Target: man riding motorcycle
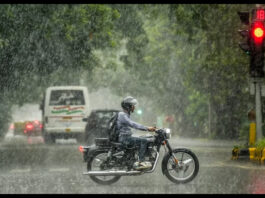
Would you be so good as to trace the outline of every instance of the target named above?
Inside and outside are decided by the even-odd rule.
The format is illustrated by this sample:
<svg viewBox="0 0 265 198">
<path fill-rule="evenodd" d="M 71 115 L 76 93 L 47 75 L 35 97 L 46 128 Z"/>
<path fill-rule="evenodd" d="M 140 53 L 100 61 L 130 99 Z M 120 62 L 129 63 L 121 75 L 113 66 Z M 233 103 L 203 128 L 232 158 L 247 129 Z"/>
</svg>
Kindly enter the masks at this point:
<svg viewBox="0 0 265 198">
<path fill-rule="evenodd" d="M 136 99 L 130 96 L 126 96 L 121 103 L 121 106 L 123 110 L 123 112 L 119 112 L 117 122 L 117 129 L 119 132 L 119 142 L 127 146 L 138 145 L 140 146 L 139 153 L 139 161 L 134 164 L 135 169 L 138 170 L 147 169 L 151 167 L 151 165 L 149 162 L 145 162 L 144 160 L 147 147 L 148 140 L 144 138 L 138 137 L 133 137 L 132 135 L 131 128 L 132 128 L 144 131 L 154 131 L 157 129 L 154 127 L 147 127 L 135 122 L 130 119 L 130 115 L 131 111 L 133 113 L 135 109 L 135 105 L 138 103 Z"/>
</svg>

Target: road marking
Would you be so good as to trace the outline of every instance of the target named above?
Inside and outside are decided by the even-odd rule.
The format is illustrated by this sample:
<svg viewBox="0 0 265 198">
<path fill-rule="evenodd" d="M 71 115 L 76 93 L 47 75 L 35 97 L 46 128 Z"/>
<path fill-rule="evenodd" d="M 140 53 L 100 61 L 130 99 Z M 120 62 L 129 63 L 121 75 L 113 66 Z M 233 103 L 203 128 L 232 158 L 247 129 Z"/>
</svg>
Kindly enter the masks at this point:
<svg viewBox="0 0 265 198">
<path fill-rule="evenodd" d="M 65 172 L 69 171 L 69 168 L 50 168 L 49 171 L 52 172 Z"/>
<path fill-rule="evenodd" d="M 9 171 L 12 173 L 27 173 L 33 171 L 29 168 L 27 169 L 13 169 Z M 67 172 L 71 169 L 67 168 L 51 168 L 47 171 L 52 172 Z"/>
<path fill-rule="evenodd" d="M 30 169 L 14 169 L 9 172 L 13 173 L 21 173 L 30 172 Z"/>
</svg>

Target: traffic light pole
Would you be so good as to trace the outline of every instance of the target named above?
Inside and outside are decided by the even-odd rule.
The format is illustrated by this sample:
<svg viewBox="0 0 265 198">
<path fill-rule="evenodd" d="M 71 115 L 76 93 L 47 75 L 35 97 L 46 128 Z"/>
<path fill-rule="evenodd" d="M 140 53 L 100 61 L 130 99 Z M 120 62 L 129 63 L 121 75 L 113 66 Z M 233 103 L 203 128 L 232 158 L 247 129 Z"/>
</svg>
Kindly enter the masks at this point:
<svg viewBox="0 0 265 198">
<path fill-rule="evenodd" d="M 255 92 L 256 110 L 256 141 L 260 140 L 263 138 L 262 129 L 262 113 L 261 108 L 262 110 L 261 103 L 261 79 L 256 78 L 255 81 Z M 264 76 L 263 66 L 264 62 L 263 55 L 264 55 L 263 46 L 264 44 L 262 40 L 261 49 L 259 49 L 257 50 L 262 52 L 260 54 L 261 56 L 260 61 L 259 61 L 261 65 L 261 69 L 262 77 Z M 263 19 L 264 21 L 264 14 L 264 10 L 260 10 L 260 12 L 262 12 L 263 12 L 262 17 L 261 14 L 259 16 L 255 16 L 259 19 Z M 256 4 L 257 9 L 259 7 L 261 6 L 258 4 Z M 256 14 L 258 15 L 257 12 Z M 264 27 L 263 30 L 264 32 Z"/>
<path fill-rule="evenodd" d="M 242 23 L 248 27 L 248 29 L 238 30 L 239 34 L 246 40 L 242 43 L 239 43 L 240 48 L 250 56 L 250 63 L 249 72 L 250 76 L 253 80 L 255 87 L 255 98 L 256 120 L 256 141 L 263 138 L 262 129 L 262 119 L 261 96 L 261 86 L 262 80 L 265 76 L 264 71 L 264 54 L 265 48 L 264 50 L 265 30 L 265 9 L 260 5 L 256 3 L 256 9 L 252 9 L 251 14 L 251 18 L 249 22 L 249 11 L 245 12 L 240 11 L 238 14 Z"/>
<path fill-rule="evenodd" d="M 256 106 L 255 104 L 256 108 L 256 140 L 258 140 L 262 139 L 262 120 L 261 103 L 261 79 L 256 79 L 254 80 L 255 88 L 255 98 Z"/>
</svg>

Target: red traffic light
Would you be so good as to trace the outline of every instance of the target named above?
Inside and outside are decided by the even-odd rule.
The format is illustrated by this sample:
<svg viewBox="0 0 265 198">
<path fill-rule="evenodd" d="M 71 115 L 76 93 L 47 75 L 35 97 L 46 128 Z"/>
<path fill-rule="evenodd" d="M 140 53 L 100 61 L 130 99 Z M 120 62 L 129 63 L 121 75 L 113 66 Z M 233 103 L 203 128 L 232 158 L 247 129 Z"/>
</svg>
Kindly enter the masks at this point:
<svg viewBox="0 0 265 198">
<path fill-rule="evenodd" d="M 252 35 L 256 44 L 262 43 L 265 33 L 265 31 L 263 23 L 259 22 L 255 22 L 254 24 L 253 22 L 252 31 Z"/>
<path fill-rule="evenodd" d="M 264 36 L 264 30 L 262 28 L 258 27 L 254 29 L 254 36 L 258 38 L 260 38 Z"/>
</svg>

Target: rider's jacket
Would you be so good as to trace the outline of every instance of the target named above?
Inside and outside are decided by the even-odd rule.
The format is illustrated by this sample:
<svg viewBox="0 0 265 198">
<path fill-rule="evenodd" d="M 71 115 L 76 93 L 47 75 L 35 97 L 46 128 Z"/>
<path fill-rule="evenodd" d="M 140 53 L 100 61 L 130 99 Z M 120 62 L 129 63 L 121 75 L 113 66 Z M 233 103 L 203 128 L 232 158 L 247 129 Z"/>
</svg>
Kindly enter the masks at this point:
<svg viewBox="0 0 265 198">
<path fill-rule="evenodd" d="M 117 122 L 117 128 L 119 131 L 119 137 L 127 137 L 132 135 L 131 128 L 137 129 L 139 130 L 146 131 L 148 130 L 147 127 L 144 126 L 131 120 L 130 117 L 130 115 L 126 112 L 119 112 Z"/>
</svg>

